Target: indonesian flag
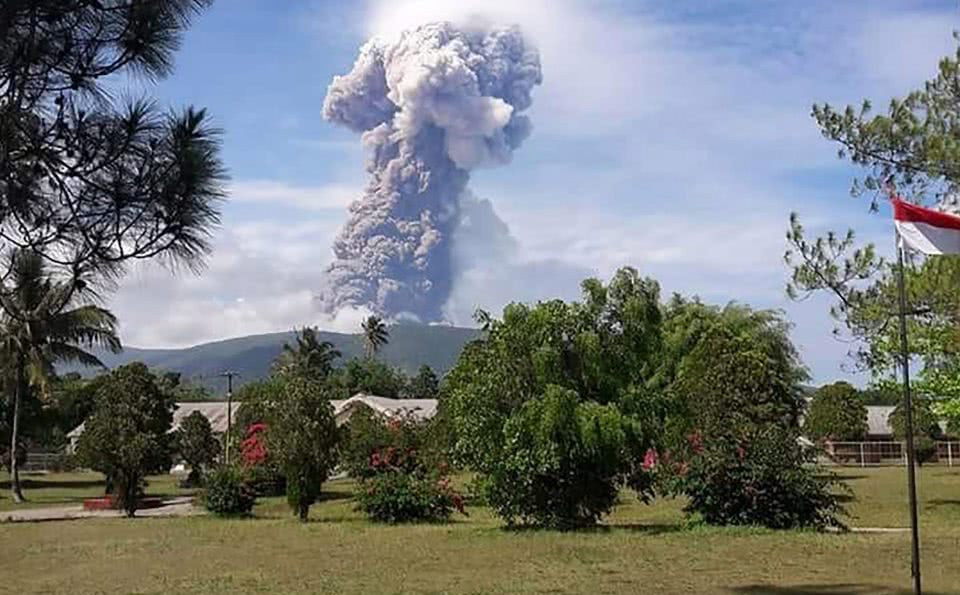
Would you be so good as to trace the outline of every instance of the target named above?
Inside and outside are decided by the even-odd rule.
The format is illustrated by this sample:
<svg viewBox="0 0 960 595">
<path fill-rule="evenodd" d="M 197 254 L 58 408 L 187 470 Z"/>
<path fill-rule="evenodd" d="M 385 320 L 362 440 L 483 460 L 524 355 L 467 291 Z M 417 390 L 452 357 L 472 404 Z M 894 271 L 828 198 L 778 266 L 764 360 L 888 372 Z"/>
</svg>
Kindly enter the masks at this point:
<svg viewBox="0 0 960 595">
<path fill-rule="evenodd" d="M 899 199 L 893 199 L 895 226 L 904 245 L 926 255 L 960 254 L 960 216 L 953 215 L 939 211 L 919 207 Z"/>
</svg>

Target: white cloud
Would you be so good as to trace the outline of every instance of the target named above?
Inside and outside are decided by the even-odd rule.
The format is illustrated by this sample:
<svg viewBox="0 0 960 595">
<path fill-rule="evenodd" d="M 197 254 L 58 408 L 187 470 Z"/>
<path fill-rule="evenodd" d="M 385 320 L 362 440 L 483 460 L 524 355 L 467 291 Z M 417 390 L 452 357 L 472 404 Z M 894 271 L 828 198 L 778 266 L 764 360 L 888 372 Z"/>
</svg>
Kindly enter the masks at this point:
<svg viewBox="0 0 960 595">
<path fill-rule="evenodd" d="M 304 210 L 317 210 L 344 209 L 358 196 L 360 189 L 354 185 L 345 183 L 334 183 L 317 186 L 298 186 L 275 180 L 242 180 L 230 185 L 228 193 L 231 200 L 240 203 L 257 203 L 277 207 L 291 207 Z"/>
</svg>

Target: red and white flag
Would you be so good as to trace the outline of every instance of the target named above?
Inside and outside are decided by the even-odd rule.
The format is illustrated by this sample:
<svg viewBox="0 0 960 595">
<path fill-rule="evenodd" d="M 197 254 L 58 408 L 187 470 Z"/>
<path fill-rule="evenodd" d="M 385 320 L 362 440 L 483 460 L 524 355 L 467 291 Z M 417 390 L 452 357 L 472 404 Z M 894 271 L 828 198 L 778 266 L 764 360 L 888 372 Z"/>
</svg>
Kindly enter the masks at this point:
<svg viewBox="0 0 960 595">
<path fill-rule="evenodd" d="M 960 216 L 920 207 L 899 199 L 893 199 L 895 225 L 904 246 L 928 255 L 955 254 L 960 254 Z"/>
</svg>

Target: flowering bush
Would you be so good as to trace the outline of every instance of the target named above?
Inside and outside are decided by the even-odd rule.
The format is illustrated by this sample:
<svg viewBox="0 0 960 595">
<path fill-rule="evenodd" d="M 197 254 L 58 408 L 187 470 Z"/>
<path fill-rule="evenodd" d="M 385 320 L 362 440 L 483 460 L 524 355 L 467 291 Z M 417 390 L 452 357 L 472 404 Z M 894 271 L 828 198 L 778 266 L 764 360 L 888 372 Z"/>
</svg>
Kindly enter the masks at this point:
<svg viewBox="0 0 960 595">
<path fill-rule="evenodd" d="M 221 467 L 213 472 L 206 478 L 205 487 L 201 497 L 206 508 L 213 513 L 223 516 L 247 515 L 251 512 L 256 500 L 256 494 L 254 490 L 249 484 L 243 471 L 234 467 Z"/>
<path fill-rule="evenodd" d="M 443 521 L 448 519 L 455 509 L 465 515 L 463 496 L 453 489 L 446 474 L 448 469 L 442 463 L 432 470 L 423 464 L 416 449 L 389 446 L 382 450 L 377 449 L 370 455 L 366 471 L 361 479 L 357 496 L 358 508 L 375 521 L 394 523 L 424 520 L 429 521 Z"/>
<path fill-rule="evenodd" d="M 362 481 L 357 495 L 358 507 L 373 520 L 381 522 L 394 523 L 414 521 L 443 521 L 449 519 L 454 509 L 465 514 L 462 496 L 453 490 L 446 477 L 434 475 L 422 475 L 397 471 L 390 471 L 373 476 Z"/>
<path fill-rule="evenodd" d="M 273 496 L 285 494 L 286 481 L 274 462 L 270 459 L 266 443 L 267 424 L 259 421 L 248 425 L 244 438 L 240 444 L 240 458 L 245 477 L 250 486 L 259 496 Z"/>
<path fill-rule="evenodd" d="M 673 479 L 673 490 L 687 494 L 689 501 L 685 511 L 700 515 L 706 523 L 720 525 L 760 525 L 775 529 L 844 527 L 841 518 L 845 513 L 835 492 L 841 485 L 835 477 L 810 465 L 797 441 L 795 432 L 778 426 L 772 426 L 737 437 L 718 437 L 691 450 L 689 461 L 678 462 L 663 468 L 662 456 L 660 473 Z"/>
</svg>

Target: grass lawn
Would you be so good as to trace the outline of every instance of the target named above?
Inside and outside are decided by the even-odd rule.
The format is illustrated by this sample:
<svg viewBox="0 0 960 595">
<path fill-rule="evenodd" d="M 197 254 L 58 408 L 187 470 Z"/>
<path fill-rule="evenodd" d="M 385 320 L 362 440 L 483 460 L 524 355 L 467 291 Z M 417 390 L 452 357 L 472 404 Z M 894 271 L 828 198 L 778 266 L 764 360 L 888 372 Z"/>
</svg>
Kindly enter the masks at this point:
<svg viewBox="0 0 960 595">
<path fill-rule="evenodd" d="M 703 593 L 839 594 L 909 593 L 909 534 L 824 534 L 746 529 L 684 528 L 680 502 L 667 500 L 644 506 L 627 494 L 605 526 L 589 532 L 504 531 L 486 509 L 471 506 L 468 516 L 447 525 L 379 526 L 369 523 L 353 510 L 350 481 L 328 483 L 325 500 L 313 507 L 309 524 L 295 522 L 280 499 L 266 500 L 256 508 L 256 519 L 224 520 L 208 517 L 172 519 L 104 519 L 0 526 L 0 592 L 21 593 Z M 960 471 L 938 467 L 921 470 L 920 483 L 924 580 L 928 593 L 960 593 Z M 907 526 L 904 468 L 845 470 L 855 496 L 849 504 L 855 527 Z M 60 502 L 98 491 L 91 475 L 50 476 L 48 486 L 26 490 L 34 501 Z M 173 486 L 168 480 L 153 482 L 151 492 L 169 492 Z"/>
</svg>

